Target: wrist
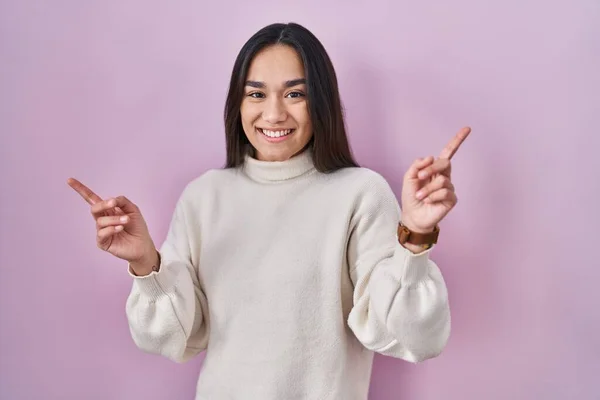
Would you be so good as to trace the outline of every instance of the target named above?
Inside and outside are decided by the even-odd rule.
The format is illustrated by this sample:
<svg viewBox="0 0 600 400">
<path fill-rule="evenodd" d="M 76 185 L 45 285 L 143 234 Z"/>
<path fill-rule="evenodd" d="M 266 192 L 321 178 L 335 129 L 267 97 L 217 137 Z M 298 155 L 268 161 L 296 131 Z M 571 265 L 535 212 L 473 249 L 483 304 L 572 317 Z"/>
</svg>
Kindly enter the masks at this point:
<svg viewBox="0 0 600 400">
<path fill-rule="evenodd" d="M 439 232 L 439 228 L 437 225 L 431 229 L 427 228 L 419 228 L 417 227 L 409 221 L 407 222 L 404 218 L 398 225 L 398 240 L 401 245 L 414 253 L 420 253 L 430 248 L 437 243 Z"/>
<path fill-rule="evenodd" d="M 156 249 L 151 250 L 145 255 L 139 259 L 130 262 L 130 267 L 133 273 L 137 276 L 144 276 L 148 275 L 153 272 L 158 272 L 160 265 L 160 255 Z"/>
<path fill-rule="evenodd" d="M 434 232 L 435 228 L 436 227 L 424 228 L 419 226 L 411 222 L 410 219 L 403 219 L 399 222 L 411 231 L 416 233 L 423 234 L 428 234 Z"/>
<path fill-rule="evenodd" d="M 402 246 L 414 254 L 418 254 L 423 252 L 429 249 L 432 246 L 426 245 L 417 245 L 409 243 L 405 243 L 400 245 L 402 245 Z"/>
</svg>

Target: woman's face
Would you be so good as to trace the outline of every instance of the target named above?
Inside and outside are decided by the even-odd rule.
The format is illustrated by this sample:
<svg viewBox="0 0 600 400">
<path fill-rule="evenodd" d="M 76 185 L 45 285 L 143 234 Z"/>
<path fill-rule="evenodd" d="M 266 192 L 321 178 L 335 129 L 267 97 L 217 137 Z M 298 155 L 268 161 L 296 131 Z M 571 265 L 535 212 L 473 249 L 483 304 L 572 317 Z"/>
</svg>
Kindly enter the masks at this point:
<svg viewBox="0 0 600 400">
<path fill-rule="evenodd" d="M 240 112 L 244 131 L 250 143 L 256 150 L 255 158 L 266 161 L 284 161 L 302 151 L 309 142 L 313 134 L 308 109 L 304 69 L 301 60 L 293 48 L 283 45 L 274 45 L 264 49 L 257 54 L 252 61 L 249 68 Z"/>
</svg>

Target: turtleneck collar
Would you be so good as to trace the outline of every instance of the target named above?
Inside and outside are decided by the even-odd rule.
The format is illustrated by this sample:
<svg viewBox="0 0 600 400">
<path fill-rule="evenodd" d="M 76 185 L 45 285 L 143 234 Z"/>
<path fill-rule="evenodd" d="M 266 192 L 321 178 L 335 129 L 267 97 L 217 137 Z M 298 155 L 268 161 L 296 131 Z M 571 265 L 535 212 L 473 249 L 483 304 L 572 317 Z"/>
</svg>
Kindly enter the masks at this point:
<svg viewBox="0 0 600 400">
<path fill-rule="evenodd" d="M 312 150 L 308 147 L 306 150 L 285 161 L 261 161 L 249 155 L 246 155 L 243 167 L 245 173 L 252 179 L 263 182 L 274 182 L 283 181 L 295 178 L 315 169 L 312 157 Z"/>
</svg>

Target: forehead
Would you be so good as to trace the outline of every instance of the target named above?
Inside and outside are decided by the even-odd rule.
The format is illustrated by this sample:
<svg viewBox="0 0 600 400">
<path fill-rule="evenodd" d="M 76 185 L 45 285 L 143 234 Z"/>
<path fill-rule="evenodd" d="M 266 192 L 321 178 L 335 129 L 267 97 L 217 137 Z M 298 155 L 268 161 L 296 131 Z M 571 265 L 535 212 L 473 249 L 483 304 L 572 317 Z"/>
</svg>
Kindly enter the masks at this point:
<svg viewBox="0 0 600 400">
<path fill-rule="evenodd" d="M 275 84 L 284 82 L 292 79 L 305 78 L 304 69 L 301 58 L 293 48 L 285 45 L 275 45 L 264 48 L 256 54 L 249 67 L 247 79 L 249 80 L 258 81 Z"/>
</svg>

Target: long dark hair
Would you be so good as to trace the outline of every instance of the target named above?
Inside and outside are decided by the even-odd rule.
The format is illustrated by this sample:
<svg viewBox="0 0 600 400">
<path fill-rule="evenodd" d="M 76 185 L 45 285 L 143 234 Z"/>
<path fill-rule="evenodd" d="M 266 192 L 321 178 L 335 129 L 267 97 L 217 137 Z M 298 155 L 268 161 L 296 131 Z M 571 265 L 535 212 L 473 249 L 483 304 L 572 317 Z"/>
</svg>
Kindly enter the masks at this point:
<svg viewBox="0 0 600 400">
<path fill-rule="evenodd" d="M 267 26 L 255 33 L 244 45 L 236 58 L 232 72 L 224 113 L 227 157 L 225 168 L 234 168 L 243 164 L 247 150 L 250 145 L 242 126 L 240 111 L 248 69 L 253 58 L 259 51 L 268 46 L 279 44 L 287 45 L 295 49 L 303 62 L 306 80 L 308 105 L 313 131 L 313 136 L 309 144 L 312 148 L 313 160 L 316 169 L 321 172 L 332 172 L 345 167 L 358 167 L 357 163 L 354 159 L 348 141 L 335 70 L 325 49 L 319 40 L 306 28 L 296 23 L 276 23 Z"/>
</svg>

